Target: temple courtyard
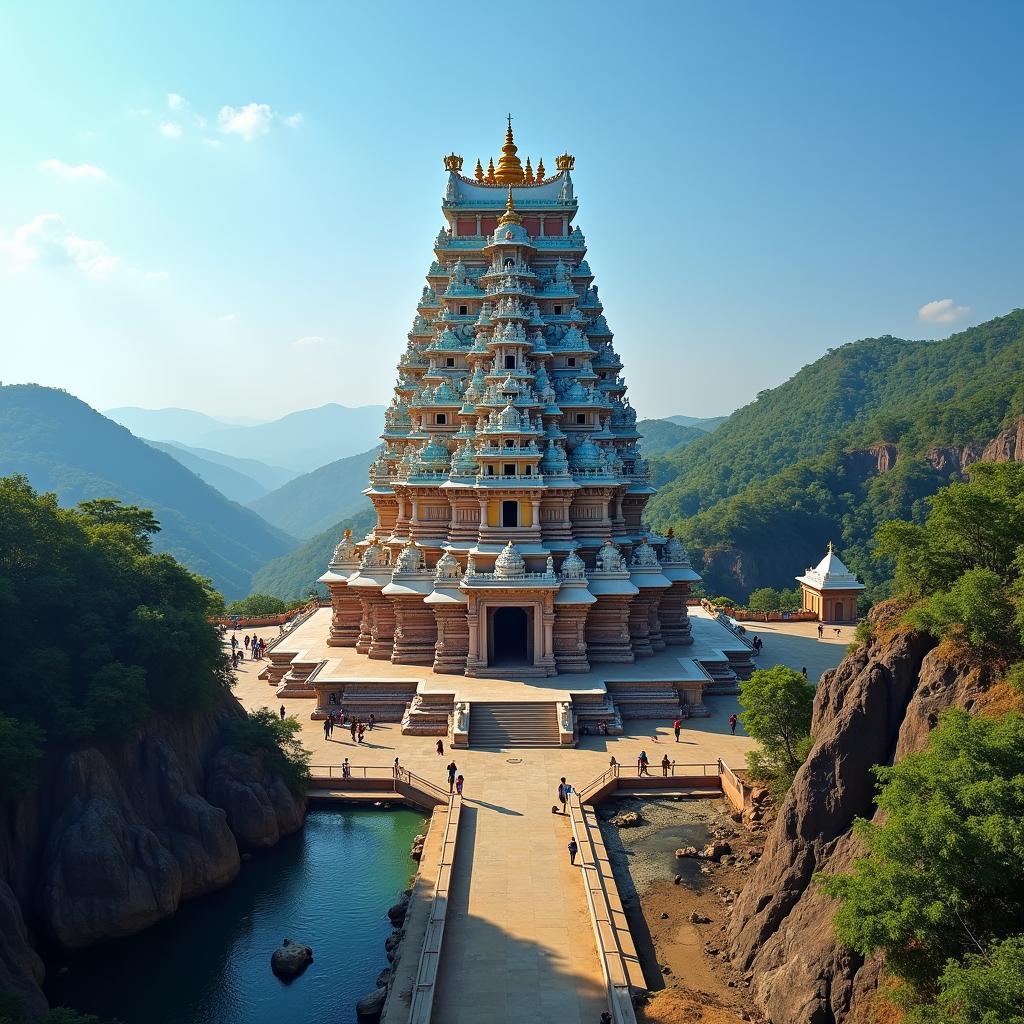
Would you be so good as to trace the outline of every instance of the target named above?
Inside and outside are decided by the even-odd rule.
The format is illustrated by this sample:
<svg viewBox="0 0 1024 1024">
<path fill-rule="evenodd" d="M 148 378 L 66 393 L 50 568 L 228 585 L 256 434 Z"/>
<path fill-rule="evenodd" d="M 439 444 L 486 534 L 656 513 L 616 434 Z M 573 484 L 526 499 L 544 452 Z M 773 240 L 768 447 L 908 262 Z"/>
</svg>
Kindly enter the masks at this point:
<svg viewBox="0 0 1024 1024">
<path fill-rule="evenodd" d="M 586 894 L 579 868 L 570 866 L 566 847 L 571 834 L 568 818 L 551 812 L 562 775 L 579 789 L 604 772 L 611 756 L 628 766 L 645 750 L 655 774 L 665 753 L 678 765 L 723 762 L 740 769 L 753 742 L 741 733 L 729 735 L 728 716 L 740 708 L 735 696 L 705 696 L 709 717 L 687 720 L 679 743 L 674 742 L 670 722 L 627 719 L 623 736 L 582 736 L 575 748 L 451 749 L 446 738 L 444 755 L 435 753 L 436 736 L 403 735 L 399 722 L 377 724 L 362 744 L 352 743 L 348 730 L 336 727 L 332 739 L 325 739 L 322 722 L 310 719 L 315 699 L 275 697 L 274 689 L 258 676 L 267 662 L 246 661 L 239 668 L 235 693 L 245 708 L 283 707 L 302 724 L 302 737 L 315 765 L 340 765 L 346 757 L 353 766 L 389 767 L 397 757 L 403 766 L 438 785 L 446 785 L 445 766 L 454 759 L 465 781 L 457 860 L 453 874 L 433 1018 L 451 1024 L 557 1020 L 562 1024 L 594 1024 L 607 1007 L 607 991 L 594 941 Z M 840 661 L 853 630 L 847 627 L 818 641 L 814 623 L 756 624 L 765 646 L 756 664 L 767 667 L 779 663 L 807 669 L 811 680 Z M 326 635 L 330 612 L 323 609 L 285 639 L 289 650 Z M 444 676 L 437 679 L 471 695 L 502 690 L 507 681 Z M 421 678 L 432 676 L 428 669 L 359 659 L 359 672 L 412 673 Z M 580 684 L 570 676 L 531 680 L 541 687 Z M 628 668 L 656 672 L 665 653 Z M 700 637 L 703 611 L 695 609 L 695 636 Z M 321 657 L 337 657 L 338 649 L 324 647 Z M 257 631 L 270 641 L 271 630 Z"/>
</svg>

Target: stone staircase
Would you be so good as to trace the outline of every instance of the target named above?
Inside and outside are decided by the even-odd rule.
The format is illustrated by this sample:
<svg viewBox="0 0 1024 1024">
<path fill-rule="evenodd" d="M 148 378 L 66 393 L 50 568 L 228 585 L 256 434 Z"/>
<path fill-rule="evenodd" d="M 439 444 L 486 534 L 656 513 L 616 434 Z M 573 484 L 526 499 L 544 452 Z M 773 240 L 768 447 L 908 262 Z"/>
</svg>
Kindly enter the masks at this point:
<svg viewBox="0 0 1024 1024">
<path fill-rule="evenodd" d="M 556 747 L 560 745 L 557 706 L 554 702 L 538 703 L 497 703 L 472 701 L 470 707 L 469 746 L 474 747 Z"/>
</svg>

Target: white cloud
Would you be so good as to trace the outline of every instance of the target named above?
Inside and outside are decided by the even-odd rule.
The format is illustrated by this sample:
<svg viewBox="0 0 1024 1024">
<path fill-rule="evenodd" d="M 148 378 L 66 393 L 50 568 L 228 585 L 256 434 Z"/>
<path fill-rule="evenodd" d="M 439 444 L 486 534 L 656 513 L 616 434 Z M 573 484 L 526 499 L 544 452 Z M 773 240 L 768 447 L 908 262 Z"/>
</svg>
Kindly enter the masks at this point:
<svg viewBox="0 0 1024 1024">
<path fill-rule="evenodd" d="M 109 180 L 109 175 L 100 168 L 94 165 L 85 163 L 74 165 L 68 164 L 58 159 L 51 159 L 40 162 L 39 168 L 53 173 L 66 180 L 73 181 L 81 181 L 85 180 L 104 181 Z"/>
<path fill-rule="evenodd" d="M 233 313 L 227 313 L 217 318 L 217 322 L 224 323 L 231 323 L 237 321 L 237 314 Z"/>
<path fill-rule="evenodd" d="M 939 300 L 935 300 L 927 303 L 918 310 L 918 317 L 922 322 L 934 324 L 952 324 L 965 318 L 971 311 L 969 306 L 956 305 L 951 297 Z"/>
<path fill-rule="evenodd" d="M 294 114 L 280 118 L 284 124 L 290 127 L 297 127 L 303 122 L 303 116 L 299 111 Z"/>
<path fill-rule="evenodd" d="M 292 342 L 292 347 L 300 349 L 312 348 L 322 344 L 325 340 L 323 336 L 304 336 Z"/>
<path fill-rule="evenodd" d="M 221 107 L 218 117 L 222 132 L 228 134 L 236 134 L 248 141 L 269 133 L 275 115 L 268 104 L 250 103 L 238 109 L 227 105 Z"/>
<path fill-rule="evenodd" d="M 175 111 L 183 110 L 188 107 L 188 102 L 184 97 L 176 93 L 172 92 L 167 94 L 167 105 L 170 110 Z"/>
<path fill-rule="evenodd" d="M 119 266 L 119 260 L 102 241 L 84 239 L 70 231 L 61 217 L 55 213 L 42 213 L 15 231 L 13 241 L 9 246 L 17 266 L 66 267 L 73 266 L 90 278 L 101 278 L 107 276 Z"/>
<path fill-rule="evenodd" d="M 159 128 L 160 134 L 167 138 L 177 139 L 181 137 L 182 133 L 182 129 L 180 124 L 173 122 L 162 122 Z"/>
</svg>

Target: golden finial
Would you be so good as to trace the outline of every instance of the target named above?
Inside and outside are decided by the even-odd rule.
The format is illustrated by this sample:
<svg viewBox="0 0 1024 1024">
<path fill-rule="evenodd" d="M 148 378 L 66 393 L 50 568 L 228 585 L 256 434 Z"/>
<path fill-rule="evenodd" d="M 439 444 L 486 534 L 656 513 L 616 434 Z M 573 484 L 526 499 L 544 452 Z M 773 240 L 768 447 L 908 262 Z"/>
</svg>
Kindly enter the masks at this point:
<svg viewBox="0 0 1024 1024">
<path fill-rule="evenodd" d="M 833 553 L 833 543 L 830 539 L 827 544 L 827 549 L 829 553 Z"/>
<path fill-rule="evenodd" d="M 486 183 L 491 184 L 495 184 L 495 170 L 493 161 L 493 157 L 489 161 L 485 179 Z"/>
<path fill-rule="evenodd" d="M 534 173 L 531 166 L 531 162 L 529 156 L 527 159 L 525 169 L 525 184 L 534 184 Z"/>
<path fill-rule="evenodd" d="M 540 158 L 537 167 L 536 176 L 536 180 L 538 183 L 544 180 L 545 172 L 543 161 L 543 158 Z"/>
<path fill-rule="evenodd" d="M 505 212 L 499 220 L 499 225 L 514 224 L 522 225 L 522 219 L 515 207 L 512 192 L 512 186 L 509 184 L 507 203 Z"/>
<path fill-rule="evenodd" d="M 484 178 L 484 174 L 480 159 L 478 158 L 474 174 L 475 174 L 475 181 L 482 182 Z"/>
<path fill-rule="evenodd" d="M 556 166 L 559 171 L 570 171 L 574 169 L 575 157 L 567 153 L 564 153 L 556 158 Z"/>
<path fill-rule="evenodd" d="M 517 148 L 515 144 L 511 125 L 512 115 L 508 114 L 508 124 L 506 134 L 505 143 L 502 147 L 502 155 L 499 159 L 495 176 L 496 184 L 522 184 L 524 180 L 523 168 L 517 154 Z"/>
<path fill-rule="evenodd" d="M 350 541 L 352 532 L 350 528 L 346 528 L 344 532 L 344 537 L 345 541 Z"/>
<path fill-rule="evenodd" d="M 446 170 L 457 173 L 461 172 L 463 162 L 463 158 L 453 152 L 444 158 L 444 165 Z"/>
</svg>

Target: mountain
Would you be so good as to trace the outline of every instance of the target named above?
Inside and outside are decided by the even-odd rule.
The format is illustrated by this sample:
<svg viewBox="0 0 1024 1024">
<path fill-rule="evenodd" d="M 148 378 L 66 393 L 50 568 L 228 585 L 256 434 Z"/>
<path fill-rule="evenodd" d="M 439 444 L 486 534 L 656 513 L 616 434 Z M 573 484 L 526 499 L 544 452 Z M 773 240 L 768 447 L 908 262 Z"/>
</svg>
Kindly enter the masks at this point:
<svg viewBox="0 0 1024 1024">
<path fill-rule="evenodd" d="M 219 427 L 206 433 L 196 443 L 230 455 L 263 460 L 302 472 L 311 471 L 341 458 L 366 451 L 376 445 L 383 425 L 384 406 L 366 406 L 350 408 L 331 403 L 318 408 L 298 411 L 271 422 L 249 427 Z"/>
<path fill-rule="evenodd" d="M 103 410 L 103 415 L 127 428 L 138 437 L 176 440 L 188 444 L 193 443 L 207 433 L 226 427 L 226 422 L 196 411 L 178 408 L 150 409 L 129 406 Z"/>
<path fill-rule="evenodd" d="M 653 419 L 638 421 L 637 430 L 642 435 L 641 448 L 646 457 L 663 454 L 674 449 L 682 447 L 695 441 L 705 435 L 705 431 L 697 427 L 680 425 L 670 420 Z"/>
<path fill-rule="evenodd" d="M 241 504 L 246 504 L 268 493 L 268 489 L 250 477 L 229 467 L 193 454 L 187 450 L 167 442 L 145 441 L 152 447 L 166 453 L 220 492 L 226 497 Z"/>
<path fill-rule="evenodd" d="M 828 539 L 835 540 L 846 563 L 863 577 L 875 597 L 884 594 L 888 570 L 872 558 L 870 544 L 875 527 L 887 518 L 922 519 L 926 498 L 977 459 L 1021 459 L 1024 447 L 1024 310 L 1017 311 L 939 341 L 912 341 L 886 337 L 851 342 L 831 351 L 777 388 L 761 393 L 756 401 L 732 414 L 713 434 L 652 460 L 653 479 L 661 488 L 648 507 L 651 524 L 662 529 L 674 525 L 703 567 L 706 589 L 742 599 L 758 586 L 792 586 L 792 577 L 817 561 Z"/>
<path fill-rule="evenodd" d="M 69 506 L 89 498 L 112 497 L 153 510 L 163 529 L 153 539 L 154 550 L 169 552 L 194 571 L 211 578 L 228 599 L 248 595 L 253 572 L 269 560 L 294 548 L 295 541 L 254 513 L 229 500 L 166 453 L 154 449 L 124 428 L 64 391 L 32 385 L 0 386 L 0 474 L 23 473 L 37 490 L 56 492 L 61 503 Z"/>
<path fill-rule="evenodd" d="M 266 520 L 293 536 L 307 538 L 318 534 L 341 519 L 354 515 L 371 504 L 362 492 L 367 485 L 369 468 L 379 449 L 375 448 L 370 451 L 339 460 L 296 478 L 274 491 L 249 503 L 250 507 Z"/>
<path fill-rule="evenodd" d="M 701 418 L 682 415 L 674 415 L 663 419 L 681 426 L 694 427 L 704 432 L 709 433 L 715 430 L 728 419 L 728 416 L 722 416 L 706 418 Z"/>
<path fill-rule="evenodd" d="M 158 441 L 161 449 L 176 457 L 174 449 L 196 457 L 206 462 L 226 467 L 251 479 L 261 486 L 264 493 L 274 490 L 298 476 L 298 472 L 279 466 L 273 466 L 255 459 L 240 458 L 210 449 L 190 446 L 172 441 Z"/>
<path fill-rule="evenodd" d="M 325 570 L 335 548 L 346 528 L 351 528 L 355 537 L 360 538 L 375 525 L 376 519 L 373 507 L 368 504 L 366 508 L 359 511 L 355 516 L 337 523 L 309 540 L 300 547 L 269 562 L 253 576 L 251 592 L 269 594 L 288 600 L 305 597 Z"/>
</svg>

